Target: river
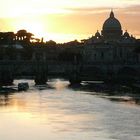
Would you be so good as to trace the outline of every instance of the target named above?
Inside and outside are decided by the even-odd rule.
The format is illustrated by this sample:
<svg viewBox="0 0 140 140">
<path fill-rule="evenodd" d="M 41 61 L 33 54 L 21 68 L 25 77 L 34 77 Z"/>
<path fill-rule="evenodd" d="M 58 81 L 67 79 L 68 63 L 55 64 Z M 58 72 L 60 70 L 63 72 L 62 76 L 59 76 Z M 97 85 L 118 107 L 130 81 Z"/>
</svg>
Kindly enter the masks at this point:
<svg viewBox="0 0 140 140">
<path fill-rule="evenodd" d="M 72 88 L 67 85 L 69 85 L 68 81 L 57 79 L 55 79 L 48 82 L 48 86 L 44 89 L 39 89 L 42 87 L 35 87 L 33 81 L 28 81 L 30 85 L 30 89 L 26 92 L 16 92 L 8 94 L 0 94 L 0 140 L 140 140 L 140 105 L 135 102 L 130 96 L 126 95 L 121 96 L 119 95 L 108 95 L 101 93 L 97 93 L 89 90 L 84 90 L 80 88 Z M 15 87 L 19 81 L 19 80 L 15 81 Z M 136 97 L 139 98 L 139 96 Z"/>
</svg>

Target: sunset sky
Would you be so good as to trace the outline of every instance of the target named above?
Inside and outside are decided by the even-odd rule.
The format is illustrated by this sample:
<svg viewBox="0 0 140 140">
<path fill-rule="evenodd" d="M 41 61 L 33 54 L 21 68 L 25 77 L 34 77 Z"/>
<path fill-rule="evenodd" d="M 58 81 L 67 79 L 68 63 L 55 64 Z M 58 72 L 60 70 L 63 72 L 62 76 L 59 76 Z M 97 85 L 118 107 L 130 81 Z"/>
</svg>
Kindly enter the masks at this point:
<svg viewBox="0 0 140 140">
<path fill-rule="evenodd" d="M 40 38 L 44 37 L 46 41 L 51 39 L 57 42 L 64 42 L 73 40 L 77 39 L 79 40 L 90 37 L 93 33 L 93 36 L 97 30 L 101 30 L 104 22 L 109 15 L 111 9 L 113 8 L 115 15 L 120 21 L 124 30 L 128 30 L 129 33 L 137 37 L 140 37 L 140 0 L 0 0 L 0 31 L 13 31 L 15 32 L 20 29 L 24 29 L 35 34 L 35 36 Z"/>
</svg>

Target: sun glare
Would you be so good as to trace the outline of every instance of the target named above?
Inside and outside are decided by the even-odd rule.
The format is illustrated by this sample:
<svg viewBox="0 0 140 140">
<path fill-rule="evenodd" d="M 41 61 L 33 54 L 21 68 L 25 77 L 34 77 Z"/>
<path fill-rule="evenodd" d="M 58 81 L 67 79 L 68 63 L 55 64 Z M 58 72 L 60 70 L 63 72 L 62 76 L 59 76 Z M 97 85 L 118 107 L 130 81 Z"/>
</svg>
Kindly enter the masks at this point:
<svg viewBox="0 0 140 140">
<path fill-rule="evenodd" d="M 59 42 L 63 42 L 70 41 L 76 39 L 81 39 L 89 37 L 93 33 L 95 33 L 97 29 L 102 29 L 101 24 L 102 26 L 108 11 L 109 13 L 110 8 L 114 8 L 117 12 L 115 12 L 119 15 L 119 19 L 127 25 L 128 21 L 130 24 L 129 30 L 138 31 L 137 36 L 140 36 L 139 29 L 139 13 L 138 6 L 134 6 L 139 4 L 139 0 L 132 0 L 134 1 L 127 0 L 121 1 L 123 0 L 86 0 L 88 1 L 82 0 L 77 1 L 75 0 L 58 0 L 50 0 L 52 1 L 46 0 L 12 0 L 8 1 L 6 0 L 2 0 L 0 8 L 0 27 L 1 25 L 0 31 L 13 31 L 15 32 L 19 30 L 24 29 L 34 34 L 38 38 L 44 38 L 44 42 L 50 39 Z M 128 14 L 128 9 L 130 8 L 129 16 L 129 20 L 126 21 Z M 134 11 L 132 13 L 131 7 Z M 125 14 L 125 18 L 121 18 L 124 16 Z"/>
<path fill-rule="evenodd" d="M 34 37 L 39 37 L 39 38 L 43 36 L 45 33 L 46 25 L 44 28 L 44 24 L 40 21 L 39 20 L 37 21 L 32 20 L 28 20 L 26 21 L 22 22 L 24 21 L 18 21 L 16 25 L 17 26 L 15 26 L 17 31 L 23 29 L 27 30 L 27 31 L 32 33 L 36 36 Z"/>
</svg>

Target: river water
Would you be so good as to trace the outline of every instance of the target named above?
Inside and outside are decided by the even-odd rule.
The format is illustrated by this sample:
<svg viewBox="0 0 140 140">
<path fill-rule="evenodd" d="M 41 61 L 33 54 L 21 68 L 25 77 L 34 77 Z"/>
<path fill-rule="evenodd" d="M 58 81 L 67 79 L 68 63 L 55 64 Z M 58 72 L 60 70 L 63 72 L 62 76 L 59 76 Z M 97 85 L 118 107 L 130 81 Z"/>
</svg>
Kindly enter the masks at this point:
<svg viewBox="0 0 140 140">
<path fill-rule="evenodd" d="M 43 89 L 40 87 L 35 87 L 33 81 L 28 81 L 30 84 L 30 89 L 26 92 L 18 92 L 7 94 L 0 94 L 0 140 L 140 140 L 140 107 L 131 97 L 126 95 L 122 96 L 112 95 L 114 96 L 109 96 L 102 93 L 96 93 L 92 91 L 84 90 L 77 88 L 70 88 L 68 82 L 60 79 L 56 79 L 49 82 L 47 88 Z M 15 81 L 15 86 L 19 81 Z"/>
</svg>

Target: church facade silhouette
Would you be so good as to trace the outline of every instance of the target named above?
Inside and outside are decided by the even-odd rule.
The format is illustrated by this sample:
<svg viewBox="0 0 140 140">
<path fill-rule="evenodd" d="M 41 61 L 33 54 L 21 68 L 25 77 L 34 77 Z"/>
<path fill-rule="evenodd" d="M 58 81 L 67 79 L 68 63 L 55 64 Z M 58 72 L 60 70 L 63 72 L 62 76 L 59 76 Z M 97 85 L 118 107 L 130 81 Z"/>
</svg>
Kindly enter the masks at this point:
<svg viewBox="0 0 140 140">
<path fill-rule="evenodd" d="M 120 22 L 115 16 L 113 11 L 111 11 L 108 19 L 106 19 L 103 25 L 101 33 L 98 30 L 95 34 L 95 35 L 85 40 L 83 40 L 84 48 L 84 52 L 83 50 L 84 55 L 84 59 L 85 63 L 91 63 L 91 64 L 95 62 L 102 63 L 139 63 L 140 61 L 140 56 L 138 52 L 136 50 L 138 46 L 139 42 L 140 41 L 131 35 L 126 31 L 123 32 L 121 23 Z"/>
</svg>

